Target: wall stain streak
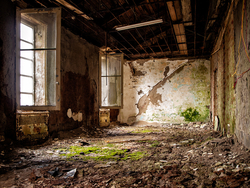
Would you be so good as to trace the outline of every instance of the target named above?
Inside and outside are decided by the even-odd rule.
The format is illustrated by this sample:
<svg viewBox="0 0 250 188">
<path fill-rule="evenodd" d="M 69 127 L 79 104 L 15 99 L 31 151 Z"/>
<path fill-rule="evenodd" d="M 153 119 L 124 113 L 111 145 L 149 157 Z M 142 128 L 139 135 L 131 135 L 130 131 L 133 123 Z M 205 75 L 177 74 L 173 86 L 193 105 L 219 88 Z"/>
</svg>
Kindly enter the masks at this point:
<svg viewBox="0 0 250 188">
<path fill-rule="evenodd" d="M 169 69 L 168 65 L 165 69 L 164 75 L 165 77 L 152 88 L 153 89 L 149 91 L 148 95 L 145 94 L 139 101 L 137 106 L 139 110 L 139 113 L 136 115 L 142 115 L 140 114 L 145 113 L 148 107 L 149 103 L 150 102 L 155 105 L 159 105 L 158 101 L 162 102 L 162 95 L 158 93 L 157 94 L 157 89 L 161 87 L 165 84 L 167 80 L 169 80 L 176 74 L 180 73 L 183 69 L 185 65 L 189 61 L 187 61 L 177 67 L 169 76 L 166 76 L 169 71 Z"/>
<path fill-rule="evenodd" d="M 208 122 L 210 95 L 209 89 L 210 85 L 210 61 L 204 59 L 190 60 L 178 60 L 170 61 L 167 59 L 157 59 L 151 60 L 141 60 L 133 61 L 133 67 L 139 71 L 147 73 L 143 76 L 133 76 L 128 62 L 124 62 L 124 101 L 123 109 L 120 109 L 119 116 L 119 121 L 131 125 L 135 122 L 142 121 L 174 123 L 184 123 L 185 119 L 181 116 L 181 112 L 185 111 L 188 108 L 192 108 L 197 110 L 201 114 L 200 119 Z"/>
</svg>

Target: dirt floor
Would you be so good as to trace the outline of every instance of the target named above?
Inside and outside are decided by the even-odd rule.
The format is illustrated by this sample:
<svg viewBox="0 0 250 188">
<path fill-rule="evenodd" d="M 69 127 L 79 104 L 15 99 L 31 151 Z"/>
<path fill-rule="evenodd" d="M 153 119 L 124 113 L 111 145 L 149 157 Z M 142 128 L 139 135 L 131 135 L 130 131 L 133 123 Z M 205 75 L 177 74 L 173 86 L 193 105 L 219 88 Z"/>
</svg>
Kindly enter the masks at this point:
<svg viewBox="0 0 250 188">
<path fill-rule="evenodd" d="M 56 138 L 50 139 L 41 145 L 21 147 L 8 146 L 10 152 L 1 151 L 2 159 L 0 165 L 0 187 L 22 187 L 26 188 L 35 187 L 109 187 L 113 188 L 124 187 L 226 187 L 250 187 L 250 151 L 237 142 L 236 137 L 223 137 L 220 132 L 213 131 L 210 124 L 194 123 L 180 125 L 164 124 L 150 124 L 142 122 L 132 126 L 115 126 L 103 129 L 98 129 L 96 136 L 87 135 L 81 128 L 67 132 L 60 132 Z"/>
</svg>

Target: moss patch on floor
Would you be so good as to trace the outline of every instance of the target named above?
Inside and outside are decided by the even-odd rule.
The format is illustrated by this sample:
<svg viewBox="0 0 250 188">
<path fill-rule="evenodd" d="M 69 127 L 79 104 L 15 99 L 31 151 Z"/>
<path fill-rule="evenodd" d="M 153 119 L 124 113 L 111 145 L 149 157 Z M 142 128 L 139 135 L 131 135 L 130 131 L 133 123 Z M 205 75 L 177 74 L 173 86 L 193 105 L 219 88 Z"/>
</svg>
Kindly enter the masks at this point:
<svg viewBox="0 0 250 188">
<path fill-rule="evenodd" d="M 148 133 L 159 132 L 159 130 L 149 129 L 138 129 L 133 131 L 130 133 L 141 134 Z"/>
<path fill-rule="evenodd" d="M 113 144 L 108 144 L 104 147 L 96 146 L 91 147 L 81 146 L 73 146 L 63 151 L 68 151 L 65 153 L 59 155 L 64 156 L 68 159 L 74 159 L 74 157 L 78 157 L 79 159 L 86 160 L 93 159 L 98 161 L 109 160 L 129 160 L 127 159 L 134 160 L 138 160 L 146 156 L 146 152 L 137 151 L 131 152 L 129 151 L 131 150 L 115 148 L 117 147 Z"/>
</svg>

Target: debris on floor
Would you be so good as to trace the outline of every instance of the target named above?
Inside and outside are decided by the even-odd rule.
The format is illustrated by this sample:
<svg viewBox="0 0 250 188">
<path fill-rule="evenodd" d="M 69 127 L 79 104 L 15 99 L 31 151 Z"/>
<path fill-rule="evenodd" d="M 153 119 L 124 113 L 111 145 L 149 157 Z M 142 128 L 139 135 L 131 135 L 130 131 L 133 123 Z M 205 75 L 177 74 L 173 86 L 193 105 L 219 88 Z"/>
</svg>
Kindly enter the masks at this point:
<svg viewBox="0 0 250 188">
<path fill-rule="evenodd" d="M 242 146 L 235 137 L 224 137 L 218 132 L 214 131 L 211 124 L 199 122 L 179 125 L 167 124 L 162 124 L 154 125 L 139 123 L 133 126 L 117 126 L 100 130 L 101 133 L 94 137 L 87 136 L 80 132 L 70 138 L 65 132 L 66 138 L 60 137 L 57 139 L 52 139 L 41 145 L 21 147 L 12 147 L 12 153 L 1 160 L 0 167 L 0 181 L 2 187 L 95 187 L 109 187 L 113 188 L 126 187 L 250 187 L 250 154 L 249 150 Z"/>
</svg>

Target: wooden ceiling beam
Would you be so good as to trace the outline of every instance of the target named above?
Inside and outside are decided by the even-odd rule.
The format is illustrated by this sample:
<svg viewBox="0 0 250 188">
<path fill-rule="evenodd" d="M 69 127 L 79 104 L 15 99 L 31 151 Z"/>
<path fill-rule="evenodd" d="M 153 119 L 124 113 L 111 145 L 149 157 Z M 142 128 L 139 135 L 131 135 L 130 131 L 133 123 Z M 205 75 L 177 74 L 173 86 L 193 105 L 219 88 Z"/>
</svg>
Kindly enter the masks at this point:
<svg viewBox="0 0 250 188">
<path fill-rule="evenodd" d="M 193 42 L 189 42 L 185 43 L 187 42 L 183 43 L 177 43 L 180 44 L 187 44 L 188 45 L 189 44 L 193 46 L 194 42 L 192 41 Z M 165 44 L 162 44 L 161 46 L 162 48 L 167 47 L 167 48 L 169 47 Z M 197 44 L 201 44 L 204 42 L 202 41 L 196 41 Z M 151 45 L 152 48 L 156 48 L 159 46 L 157 45 Z M 173 44 L 169 44 L 169 46 L 175 46 L 176 45 L 174 42 Z M 122 50 L 126 50 L 124 48 L 120 48 Z M 128 48 L 126 49 L 132 50 L 132 48 Z M 148 46 L 143 46 L 146 47 Z"/>
<path fill-rule="evenodd" d="M 120 32 L 117 32 L 129 45 L 133 47 L 136 52 L 140 54 L 140 53 L 132 44 L 128 42 L 126 38 L 122 35 L 121 34 Z M 134 39 L 139 45 L 140 43 L 138 41 L 128 29 L 127 31 Z M 120 23 L 118 24 L 122 24 L 122 23 L 110 10 L 110 12 L 115 19 Z M 101 0 L 101 1 L 106 8 L 108 9 L 107 5 Z M 147 54 L 147 51 L 141 46 L 141 47 Z"/>
<path fill-rule="evenodd" d="M 175 1 L 177 2 L 167 2 L 167 4 L 171 19 L 173 21 L 181 20 L 182 19 L 181 8 L 179 2 L 180 1 Z M 173 24 L 174 35 L 176 35 L 177 44 L 180 43 L 186 42 L 186 36 L 179 36 L 177 35 L 184 34 L 185 34 L 184 24 Z M 185 53 L 182 55 L 188 55 L 187 46 L 188 45 L 183 44 L 179 44 L 178 46 L 181 53 Z"/>
<path fill-rule="evenodd" d="M 160 1 L 148 2 L 144 3 L 140 3 L 135 5 L 127 6 L 129 5 L 123 6 L 126 10 L 130 10 L 130 7 L 134 8 L 137 7 L 147 5 L 157 4 L 161 4 L 162 2 L 162 4 L 166 1 L 162 0 L 158 0 Z M 122 10 L 123 8 L 120 6 L 117 7 L 109 9 L 112 11 Z M 102 9 L 104 10 L 100 10 L 97 12 L 102 13 L 106 13 L 110 11 L 107 9 Z M 179 1 L 177 0 L 166 0 L 167 2 L 170 1 Z"/>
<path fill-rule="evenodd" d="M 135 29 L 139 37 L 143 38 L 141 39 L 145 41 L 141 34 L 140 33 L 136 27 Z M 147 54 L 147 50 L 146 52 L 145 47 L 144 49 L 143 47 L 138 41 L 138 43 L 141 49 L 142 47 Z M 135 16 L 136 18 L 137 16 L 137 15 L 135 11 L 131 8 L 132 11 Z M 128 22 L 129 17 L 126 15 L 127 17 L 126 21 L 129 25 L 129 20 Z M 150 50 L 154 53 L 154 50 L 149 46 L 148 46 Z M 133 0 L 134 4 L 135 4 L 135 3 Z M 124 6 L 122 5 L 121 5 L 122 7 Z M 126 2 L 128 3 L 127 0 Z"/>
<path fill-rule="evenodd" d="M 182 9 L 183 21 L 185 26 L 189 26 L 192 25 L 192 17 L 191 4 L 191 0 L 181 0 Z"/>
<path fill-rule="evenodd" d="M 153 36 L 154 39 L 156 35 L 159 36 L 157 37 L 163 38 L 165 43 L 168 47 L 168 50 L 172 52 L 172 51 L 169 45 L 168 44 L 168 43 L 165 37 L 166 36 L 166 32 L 164 32 L 164 35 L 160 24 L 157 24 L 160 30 L 160 34 L 156 34 L 155 36 L 154 32 L 152 30 L 152 27 L 151 30 L 153 33 L 154 34 L 154 38 Z M 149 5 L 145 5 L 145 7 L 149 8 L 145 10 L 148 10 L 149 9 L 151 13 L 150 15 L 153 14 L 155 18 L 157 18 L 156 14 L 152 6 L 154 4 L 147 4 Z M 148 3 L 152 3 L 156 2 L 153 0 L 153 2 L 151 0 L 147 0 Z M 156 38 L 158 44 L 160 48 L 161 50 L 162 51 L 163 51 L 160 45 L 159 45 L 158 38 Z M 157 1 L 159 2 L 159 0 Z M 159 3 L 157 4 L 159 5 Z"/>
</svg>

